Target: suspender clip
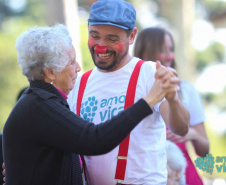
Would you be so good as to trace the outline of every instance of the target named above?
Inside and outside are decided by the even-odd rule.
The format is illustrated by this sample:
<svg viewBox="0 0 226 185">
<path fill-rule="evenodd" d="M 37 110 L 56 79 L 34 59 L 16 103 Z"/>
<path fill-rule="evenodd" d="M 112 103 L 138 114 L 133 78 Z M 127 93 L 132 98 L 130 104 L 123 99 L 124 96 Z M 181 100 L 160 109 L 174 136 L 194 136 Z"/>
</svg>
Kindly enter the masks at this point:
<svg viewBox="0 0 226 185">
<path fill-rule="evenodd" d="M 127 160 L 127 156 L 118 156 L 118 159 L 122 159 Z"/>
<path fill-rule="evenodd" d="M 117 180 L 117 184 L 115 185 L 121 185 L 121 180 Z"/>
</svg>

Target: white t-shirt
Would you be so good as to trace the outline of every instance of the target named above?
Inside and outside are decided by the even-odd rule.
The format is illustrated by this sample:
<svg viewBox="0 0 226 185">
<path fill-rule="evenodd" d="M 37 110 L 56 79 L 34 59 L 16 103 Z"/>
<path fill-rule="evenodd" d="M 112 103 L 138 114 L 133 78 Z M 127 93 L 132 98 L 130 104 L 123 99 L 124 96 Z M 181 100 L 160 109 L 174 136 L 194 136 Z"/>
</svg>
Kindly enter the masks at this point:
<svg viewBox="0 0 226 185">
<path fill-rule="evenodd" d="M 180 86 L 181 87 L 182 99 L 183 103 L 190 113 L 190 126 L 193 126 L 203 122 L 206 120 L 206 117 L 204 108 L 200 95 L 197 91 L 192 83 L 185 81 L 181 81 Z"/>
<path fill-rule="evenodd" d="M 166 134 L 166 129 L 165 124 L 159 112 L 160 102 L 154 106 L 153 114 L 147 117 L 131 132 L 130 139 L 126 172 L 125 175 L 125 179 L 122 183 L 128 184 L 151 185 L 165 185 L 167 180 L 167 174 L 165 146 Z M 117 71 L 105 73 L 101 72 L 94 68 L 88 80 L 83 97 L 81 108 L 81 117 L 96 123 L 96 124 L 107 120 L 124 109 L 125 98 L 130 77 L 136 64 L 140 60 L 137 58 L 133 58 L 129 63 Z M 116 185 L 115 175 L 118 151 L 118 146 L 107 154 L 96 156 L 85 156 L 88 173 L 87 173 L 89 185 Z M 152 62 L 146 62 L 142 65 L 138 80 L 135 97 L 135 102 L 146 95 L 154 84 L 154 75 L 156 71 L 156 63 Z M 76 86 L 70 94 L 68 100 L 71 110 L 76 113 L 76 106 L 79 83 L 80 83 L 80 78 L 76 81 Z"/>
</svg>

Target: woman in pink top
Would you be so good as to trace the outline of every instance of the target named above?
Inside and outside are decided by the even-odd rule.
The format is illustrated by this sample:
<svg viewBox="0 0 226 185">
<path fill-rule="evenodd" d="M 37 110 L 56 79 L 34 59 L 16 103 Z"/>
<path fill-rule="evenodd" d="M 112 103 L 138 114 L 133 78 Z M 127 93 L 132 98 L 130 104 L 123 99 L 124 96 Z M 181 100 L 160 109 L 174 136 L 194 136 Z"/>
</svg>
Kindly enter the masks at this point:
<svg viewBox="0 0 226 185">
<path fill-rule="evenodd" d="M 167 139 L 172 141 L 177 144 L 182 151 L 187 161 L 186 176 L 186 185 L 203 185 L 202 181 L 197 172 L 195 166 L 193 162 L 189 156 L 186 146 L 186 142 L 191 141 L 197 155 L 204 157 L 208 154 L 209 150 L 209 143 L 205 129 L 204 122 L 206 118 L 203 105 L 199 94 L 192 84 L 189 82 L 181 81 L 181 90 L 177 93 L 180 95 L 181 99 L 190 112 L 190 127 L 189 131 L 187 135 L 183 137 L 174 134 L 169 130 L 167 128 Z M 134 50 L 134 56 L 140 58 L 144 60 L 153 61 L 160 60 L 161 64 L 167 67 L 175 68 L 174 53 L 174 42 L 171 34 L 165 30 L 161 28 L 156 27 L 152 27 L 143 30 L 138 34 L 135 45 Z"/>
</svg>

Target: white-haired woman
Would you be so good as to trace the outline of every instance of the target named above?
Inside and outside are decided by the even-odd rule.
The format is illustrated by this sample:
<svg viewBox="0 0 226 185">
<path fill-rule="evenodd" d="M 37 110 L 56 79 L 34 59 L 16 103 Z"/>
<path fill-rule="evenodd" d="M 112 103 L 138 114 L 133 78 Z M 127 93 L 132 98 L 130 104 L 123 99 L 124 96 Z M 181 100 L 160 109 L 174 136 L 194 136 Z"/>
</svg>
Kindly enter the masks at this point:
<svg viewBox="0 0 226 185">
<path fill-rule="evenodd" d="M 11 112 L 5 124 L 3 132 L 3 152 L 5 164 L 6 176 L 6 185 L 15 185 L 19 184 L 28 185 L 74 185 L 81 184 L 81 174 L 79 170 L 80 166 L 78 156 L 71 153 L 86 155 L 96 155 L 108 152 L 118 145 L 140 121 L 148 115 L 152 113 L 151 107 L 159 101 L 163 99 L 167 92 L 167 88 L 160 88 L 161 79 L 156 80 L 155 84 L 148 95 L 123 112 L 102 124 L 95 125 L 81 118 L 70 111 L 66 100 L 69 92 L 73 89 L 77 75 L 80 70 L 80 66 L 76 61 L 76 55 L 71 38 L 66 27 L 62 25 L 57 25 L 52 27 L 36 27 L 28 30 L 20 35 L 16 42 L 16 48 L 18 52 L 18 62 L 22 69 L 23 74 L 27 77 L 30 85 L 24 93 Z M 159 67 L 157 71 L 161 74 L 162 67 Z"/>
<path fill-rule="evenodd" d="M 166 142 L 167 164 L 167 170 L 168 172 L 167 185 L 185 185 L 185 174 L 186 164 L 186 160 L 182 152 L 177 145 L 172 142 L 168 140 Z"/>
</svg>

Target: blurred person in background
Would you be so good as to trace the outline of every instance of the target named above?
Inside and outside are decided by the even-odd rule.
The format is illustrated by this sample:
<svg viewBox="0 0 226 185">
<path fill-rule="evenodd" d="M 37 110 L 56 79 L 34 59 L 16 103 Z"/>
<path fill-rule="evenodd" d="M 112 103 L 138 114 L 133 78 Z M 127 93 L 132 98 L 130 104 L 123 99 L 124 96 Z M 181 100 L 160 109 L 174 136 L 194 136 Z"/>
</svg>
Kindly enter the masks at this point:
<svg viewBox="0 0 226 185">
<path fill-rule="evenodd" d="M 83 185 L 82 176 L 80 163 L 78 154 L 87 155 L 99 155 L 110 151 L 120 143 L 143 118 L 153 113 L 151 108 L 168 93 L 169 89 L 158 87 L 163 83 L 160 77 L 154 82 L 153 87 L 145 97 L 140 99 L 133 105 L 108 121 L 96 125 L 81 118 L 69 110 L 68 104 L 66 100 L 67 96 L 74 86 L 80 67 L 76 60 L 76 55 L 69 32 L 65 26 L 60 24 L 52 27 L 34 27 L 22 33 L 18 38 L 16 42 L 16 48 L 18 52 L 18 62 L 20 65 L 23 73 L 27 78 L 30 84 L 12 110 L 4 126 L 3 133 L 3 156 L 5 164 L 6 185 L 13 185 L 17 184 L 30 185 Z M 159 62 L 157 73 L 163 70 Z"/>
<path fill-rule="evenodd" d="M 167 164 L 167 170 L 168 172 L 167 185 L 185 185 L 185 174 L 186 164 L 186 160 L 182 152 L 177 145 L 172 142 L 168 140 L 166 142 Z"/>
<path fill-rule="evenodd" d="M 190 121 L 190 127 L 188 133 L 182 137 L 173 133 L 167 128 L 167 139 L 177 144 L 182 151 L 187 160 L 186 177 L 186 184 L 191 185 L 203 185 L 202 181 L 198 174 L 192 161 L 189 156 L 186 146 L 186 142 L 191 141 L 197 155 L 205 158 L 209 151 L 209 141 L 206 132 L 204 122 L 206 118 L 203 104 L 200 96 L 193 84 L 187 81 L 180 81 L 180 90 L 178 94 L 182 101 L 189 111 L 191 116 Z M 157 27 L 151 27 L 143 30 L 138 34 L 135 44 L 134 49 L 134 56 L 149 61 L 154 61 L 159 60 L 164 66 L 176 69 L 176 63 L 174 59 L 174 43 L 172 35 L 164 29 Z"/>
</svg>

